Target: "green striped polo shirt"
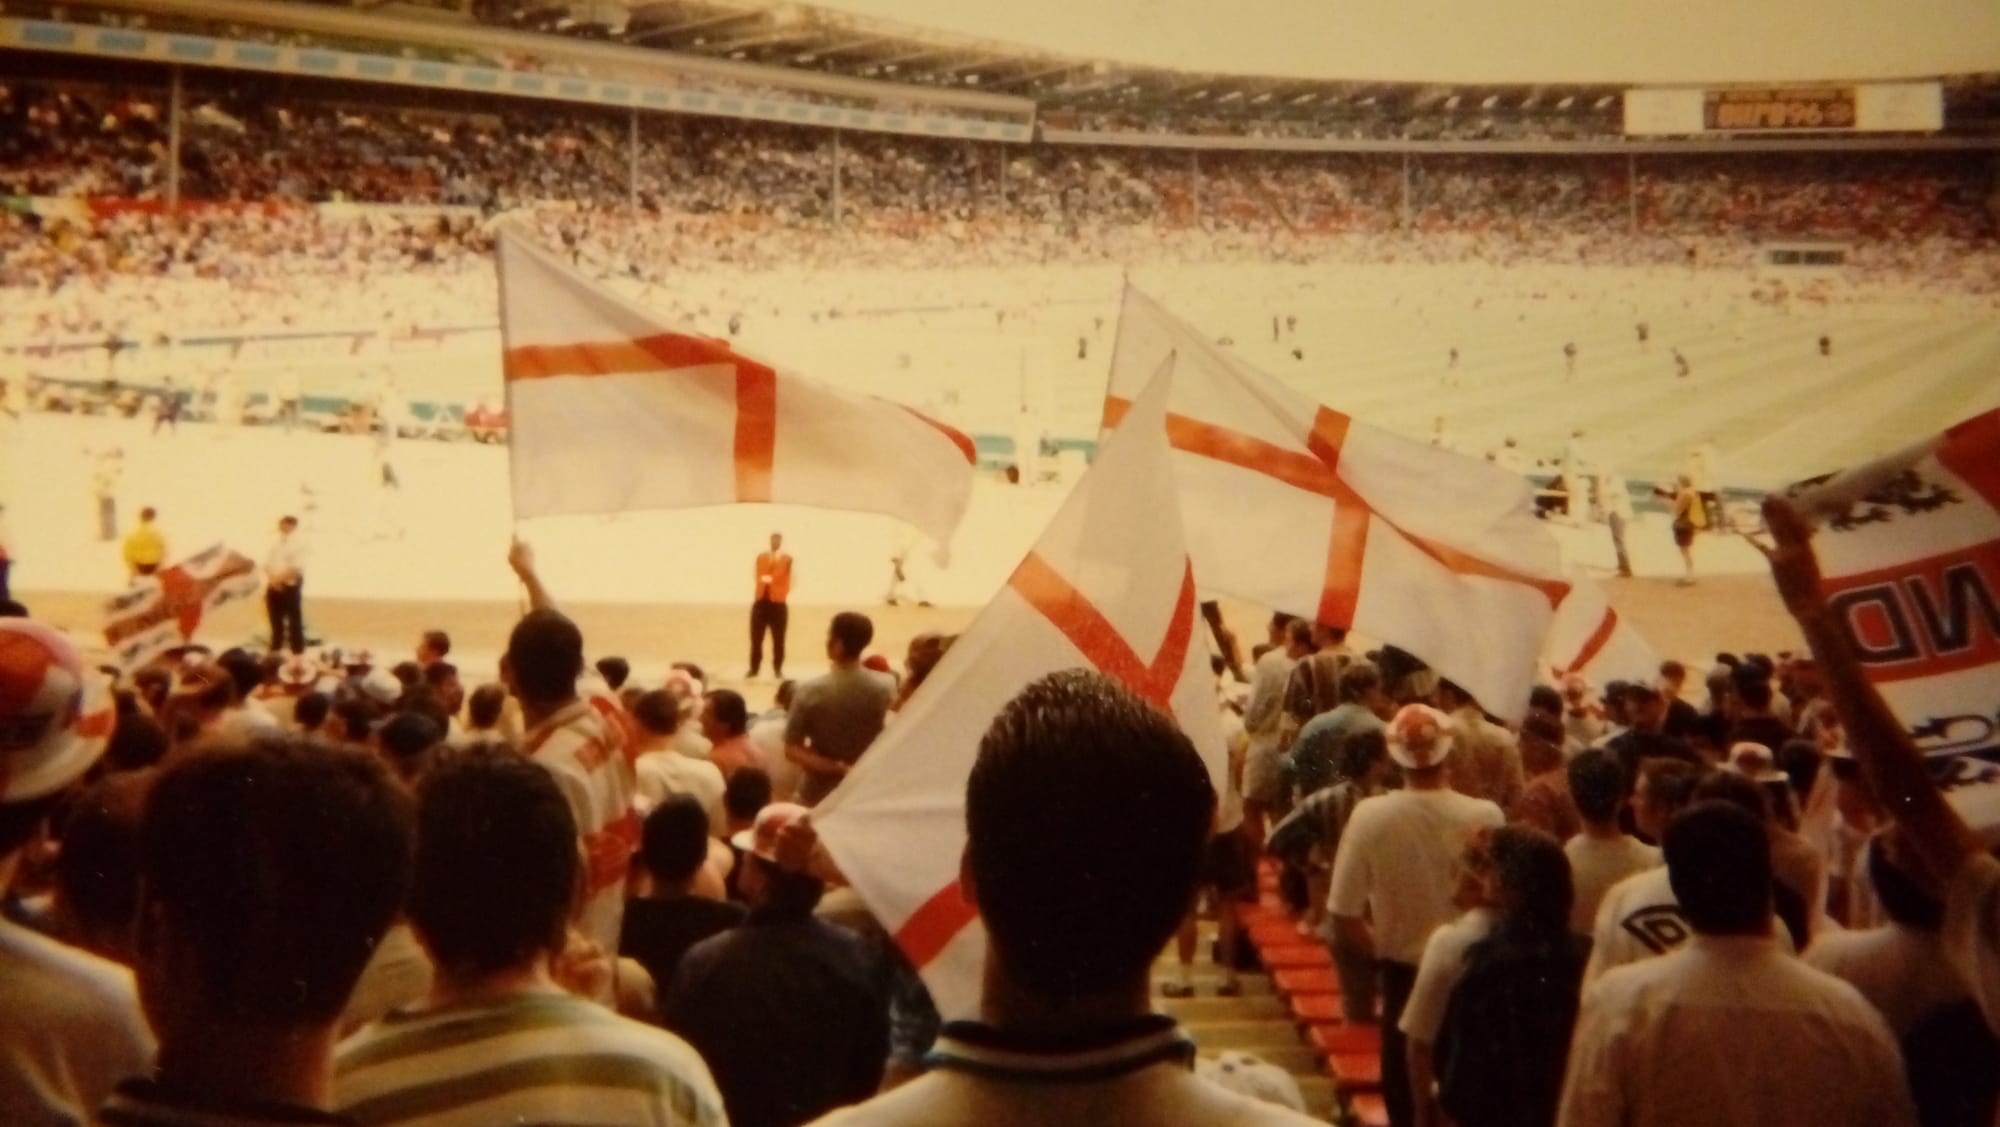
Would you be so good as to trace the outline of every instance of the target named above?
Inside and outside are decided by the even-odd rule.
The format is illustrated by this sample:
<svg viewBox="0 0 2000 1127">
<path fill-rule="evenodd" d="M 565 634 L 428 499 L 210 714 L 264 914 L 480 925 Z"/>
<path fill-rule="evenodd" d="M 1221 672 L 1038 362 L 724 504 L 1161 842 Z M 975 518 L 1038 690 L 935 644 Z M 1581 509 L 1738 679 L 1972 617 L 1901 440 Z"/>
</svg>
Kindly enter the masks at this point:
<svg viewBox="0 0 2000 1127">
<path fill-rule="evenodd" d="M 396 1013 L 361 1030 L 338 1048 L 335 1064 L 335 1107 L 362 1127 L 388 1127 L 420 1123 L 427 1127 L 472 1127 L 583 1124 L 606 1127 L 724 1127 L 724 1104 L 705 1063 L 687 1043 L 664 1031 L 617 1016 L 600 1005 L 565 994 L 533 993 L 439 1009 Z"/>
</svg>

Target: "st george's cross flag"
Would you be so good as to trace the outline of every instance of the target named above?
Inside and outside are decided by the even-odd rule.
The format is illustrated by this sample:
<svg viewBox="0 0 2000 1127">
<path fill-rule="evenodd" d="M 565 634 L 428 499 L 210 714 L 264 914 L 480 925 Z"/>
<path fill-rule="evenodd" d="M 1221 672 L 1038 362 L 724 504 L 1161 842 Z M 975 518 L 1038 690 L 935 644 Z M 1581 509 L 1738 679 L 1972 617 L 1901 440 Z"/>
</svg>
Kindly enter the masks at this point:
<svg viewBox="0 0 2000 1127">
<path fill-rule="evenodd" d="M 2000 753 L 2000 408 L 1974 417 L 1869 464 L 1795 485 L 1788 491 L 1797 510 L 1816 530 L 1812 541 L 1828 605 L 1874 685 L 1927 754 Z"/>
<path fill-rule="evenodd" d="M 1580 569 L 1572 569 L 1569 591 L 1558 606 L 1543 645 L 1544 667 L 1557 682 L 1569 674 L 1580 674 L 1599 687 L 1614 680 L 1649 682 L 1657 677 L 1661 660 L 1628 618 L 1620 614 L 1610 603 L 1600 583 Z"/>
<path fill-rule="evenodd" d="M 249 558 L 218 544 L 150 575 L 135 578 L 127 589 L 105 602 L 102 632 L 113 664 L 130 673 L 164 653 L 191 640 L 205 617 L 226 604 L 255 595 L 261 585 L 257 567 Z"/>
<path fill-rule="evenodd" d="M 959 864 L 966 839 L 964 793 L 980 740 L 1002 708 L 1032 682 L 1052 672 L 1094 666 L 1173 715 L 1205 760 L 1220 795 L 1226 767 L 1209 656 L 1196 635 L 1198 605 L 1168 460 L 1164 421 L 1168 377 L 1164 374 L 1149 386 L 1014 573 L 842 784 L 817 807 L 811 819 L 838 866 L 920 973 L 945 1018 L 966 1018 L 976 1013 L 986 941 L 985 931 L 958 889 Z"/>
<path fill-rule="evenodd" d="M 1202 589 L 1235 596 L 1331 625 L 1348 627 L 1410 651 L 1470 692 L 1487 711 L 1511 720 L 1523 715 L 1553 612 L 1569 589 L 1557 543 L 1535 518 L 1525 480 L 1498 467 L 1369 426 L 1308 398 L 1223 350 L 1147 296 L 1126 287 L 1104 413 L 1105 426 L 1115 426 L 1146 379 L 1168 353 L 1177 356 L 1168 428 L 1190 550 Z"/>
<path fill-rule="evenodd" d="M 970 436 L 903 406 L 781 372 L 737 352 L 727 342 L 666 326 L 641 307 L 588 279 L 553 253 L 503 225 L 499 238 L 504 373 L 511 416 L 510 454 L 514 511 L 518 518 L 765 502 L 884 514 L 907 522 L 944 547 L 968 505 L 976 456 Z"/>
</svg>

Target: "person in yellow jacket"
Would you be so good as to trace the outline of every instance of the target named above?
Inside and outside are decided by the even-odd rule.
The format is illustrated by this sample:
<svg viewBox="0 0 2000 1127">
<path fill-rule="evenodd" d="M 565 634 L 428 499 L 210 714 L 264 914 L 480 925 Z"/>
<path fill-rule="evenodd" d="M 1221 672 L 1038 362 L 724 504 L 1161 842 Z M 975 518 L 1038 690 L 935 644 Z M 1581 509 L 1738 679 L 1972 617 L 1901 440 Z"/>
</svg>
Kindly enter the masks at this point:
<svg viewBox="0 0 2000 1127">
<path fill-rule="evenodd" d="M 138 523 L 126 537 L 123 544 L 123 556 L 131 577 L 151 576 L 163 565 L 166 554 L 166 543 L 156 524 L 156 510 L 149 506 L 140 511 Z"/>
</svg>

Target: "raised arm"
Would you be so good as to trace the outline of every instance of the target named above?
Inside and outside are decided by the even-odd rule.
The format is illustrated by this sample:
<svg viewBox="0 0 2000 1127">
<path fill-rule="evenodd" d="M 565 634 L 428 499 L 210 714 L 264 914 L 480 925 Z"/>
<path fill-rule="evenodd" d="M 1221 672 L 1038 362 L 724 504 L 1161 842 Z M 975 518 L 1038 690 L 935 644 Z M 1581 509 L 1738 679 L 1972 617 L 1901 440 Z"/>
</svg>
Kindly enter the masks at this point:
<svg viewBox="0 0 2000 1127">
<path fill-rule="evenodd" d="M 554 600 L 542 582 L 536 569 L 532 547 L 518 538 L 512 541 L 507 557 L 509 565 L 527 592 L 530 610 L 556 609 Z"/>
</svg>

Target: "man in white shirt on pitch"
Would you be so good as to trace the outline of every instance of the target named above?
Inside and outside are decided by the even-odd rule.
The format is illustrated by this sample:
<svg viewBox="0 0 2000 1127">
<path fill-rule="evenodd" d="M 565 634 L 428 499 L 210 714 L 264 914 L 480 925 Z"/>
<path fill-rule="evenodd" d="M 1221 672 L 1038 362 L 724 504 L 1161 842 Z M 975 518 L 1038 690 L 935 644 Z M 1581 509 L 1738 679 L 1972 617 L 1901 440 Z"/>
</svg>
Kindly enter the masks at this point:
<svg viewBox="0 0 2000 1127">
<path fill-rule="evenodd" d="M 1448 717 L 1425 705 L 1406 705 L 1389 724 L 1389 755 L 1403 771 L 1404 790 L 1362 800 L 1351 816 L 1334 863 L 1328 905 L 1342 942 L 1350 949 L 1375 956 L 1380 968 L 1383 998 L 1382 1077 L 1384 1098 L 1394 1127 L 1407 1127 L 1414 1122 L 1404 1034 L 1398 1028 L 1430 932 L 1457 915 L 1453 900 L 1463 846 L 1476 830 L 1504 825 L 1504 814 L 1496 804 L 1450 790 L 1445 769 L 1454 741 Z"/>
<path fill-rule="evenodd" d="M 297 534 L 299 520 L 287 514 L 278 523 L 278 538 L 267 554 L 264 565 L 266 584 L 265 598 L 269 627 L 269 645 L 272 653 L 284 649 L 295 655 L 304 653 L 305 639 L 302 612 L 303 568 L 308 557 L 303 538 Z"/>
<path fill-rule="evenodd" d="M 1784 950 L 1773 927 L 1772 873 L 1767 829 L 1753 814 L 1726 802 L 1704 801 L 1675 817 L 1663 840 L 1667 871 L 1694 938 L 1677 952 L 1611 971 L 1586 989 L 1572 1046 L 1559 1117 L 1560 1127 L 1660 1127 L 1696 1123 L 1899 1127 L 1917 1122 L 1897 1046 L 1883 1018 L 1852 986 L 1810 967 Z"/>
</svg>

